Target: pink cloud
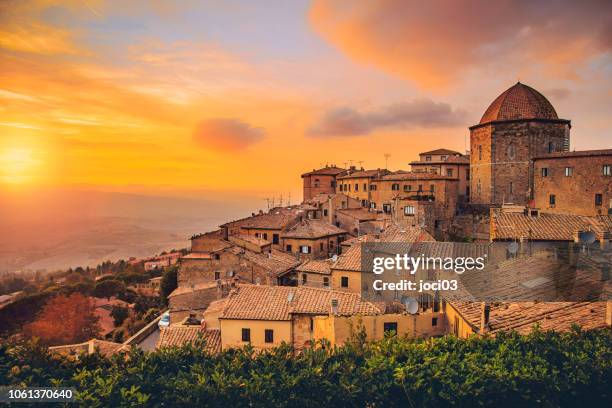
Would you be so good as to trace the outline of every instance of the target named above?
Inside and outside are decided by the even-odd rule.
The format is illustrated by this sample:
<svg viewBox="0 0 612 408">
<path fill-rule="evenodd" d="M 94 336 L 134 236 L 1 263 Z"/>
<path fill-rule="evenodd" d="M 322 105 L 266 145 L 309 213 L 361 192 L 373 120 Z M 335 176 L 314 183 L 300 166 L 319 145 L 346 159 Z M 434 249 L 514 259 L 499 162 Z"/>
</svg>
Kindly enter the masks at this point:
<svg viewBox="0 0 612 408">
<path fill-rule="evenodd" d="M 254 127 L 237 119 L 229 119 L 218 118 L 204 120 L 198 123 L 195 128 L 193 135 L 194 141 L 204 148 L 213 150 L 224 151 L 237 151 L 246 149 L 249 146 L 259 141 L 264 137 L 265 133 L 263 129 Z"/>
</svg>

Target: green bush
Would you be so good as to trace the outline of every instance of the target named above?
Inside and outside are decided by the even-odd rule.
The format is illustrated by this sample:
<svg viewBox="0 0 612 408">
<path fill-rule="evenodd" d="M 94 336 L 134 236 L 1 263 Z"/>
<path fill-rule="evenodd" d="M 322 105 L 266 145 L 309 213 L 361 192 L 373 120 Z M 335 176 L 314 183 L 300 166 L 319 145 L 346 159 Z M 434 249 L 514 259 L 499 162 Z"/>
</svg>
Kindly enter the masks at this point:
<svg viewBox="0 0 612 408">
<path fill-rule="evenodd" d="M 342 347 L 310 349 L 296 356 L 288 345 L 262 353 L 255 353 L 248 347 L 212 355 L 204 351 L 202 341 L 148 353 L 133 349 L 129 355 L 105 359 L 95 354 L 76 361 L 52 356 L 34 344 L 0 344 L 0 385 L 46 386 L 50 385 L 75 387 L 81 406 L 200 406 L 223 407 L 237 406 L 268 407 L 469 407 L 474 406 L 523 407 L 611 406 L 612 360 L 612 333 L 609 329 L 584 332 L 577 329 L 569 333 L 542 332 L 537 330 L 527 336 L 510 333 L 492 337 L 460 339 L 450 336 L 434 339 L 413 341 L 399 338 L 391 338 L 369 343 L 356 341 Z"/>
</svg>

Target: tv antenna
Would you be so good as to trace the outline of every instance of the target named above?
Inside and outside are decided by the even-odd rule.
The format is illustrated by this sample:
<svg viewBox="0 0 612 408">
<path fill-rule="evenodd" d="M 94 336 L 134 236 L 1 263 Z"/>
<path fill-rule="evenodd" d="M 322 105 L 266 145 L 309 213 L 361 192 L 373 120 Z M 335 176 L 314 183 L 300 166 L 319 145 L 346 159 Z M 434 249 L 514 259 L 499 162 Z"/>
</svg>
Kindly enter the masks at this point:
<svg viewBox="0 0 612 408">
<path fill-rule="evenodd" d="M 390 156 L 391 158 L 391 154 L 387 153 L 384 154 L 385 160 L 385 169 L 388 169 L 388 160 Z"/>
</svg>

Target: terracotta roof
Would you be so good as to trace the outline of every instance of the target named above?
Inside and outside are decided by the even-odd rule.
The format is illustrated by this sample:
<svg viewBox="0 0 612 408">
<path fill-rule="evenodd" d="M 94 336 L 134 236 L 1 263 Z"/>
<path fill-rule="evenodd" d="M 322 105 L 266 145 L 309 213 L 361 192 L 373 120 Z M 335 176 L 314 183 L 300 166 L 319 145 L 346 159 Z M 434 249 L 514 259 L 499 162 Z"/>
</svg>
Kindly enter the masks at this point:
<svg viewBox="0 0 612 408">
<path fill-rule="evenodd" d="M 487 109 L 481 119 L 480 124 L 496 121 L 501 121 L 523 119 L 550 119 L 554 120 L 558 119 L 557 113 L 551 103 L 540 93 L 534 89 L 528 86 L 518 82 L 496 98 Z"/>
<path fill-rule="evenodd" d="M 346 231 L 335 226 L 325 221 L 316 219 L 306 219 L 290 228 L 282 234 L 282 237 L 289 238 L 296 238 L 313 239 L 342 234 L 346 234 Z"/>
<path fill-rule="evenodd" d="M 346 171 L 346 169 L 341 168 L 331 165 L 333 166 L 328 166 L 318 169 L 314 169 L 310 172 L 305 173 L 300 177 L 303 177 L 311 175 L 338 175 Z"/>
<path fill-rule="evenodd" d="M 419 157 L 421 155 L 461 155 L 461 153 L 456 151 L 453 151 L 448 149 L 440 148 L 442 149 L 437 149 L 425 152 L 419 153 Z"/>
<path fill-rule="evenodd" d="M 606 302 L 518 302 L 516 303 L 497 303 L 491 304 L 489 327 L 491 333 L 514 330 L 522 334 L 526 334 L 532 331 L 534 325 L 538 324 L 542 330 L 569 331 L 574 323 L 587 330 L 607 327 L 605 322 Z M 479 329 L 482 316 L 482 302 L 452 302 L 450 303 L 473 328 Z"/>
<path fill-rule="evenodd" d="M 379 238 L 375 238 L 374 234 L 370 234 L 358 237 L 353 240 L 354 244 L 344 250 L 332 268 L 336 270 L 362 271 L 361 244 L 365 242 L 398 243 L 433 242 L 436 240 L 426 231 L 419 227 L 406 227 L 400 228 L 392 224 L 379 234 Z"/>
<path fill-rule="evenodd" d="M 93 354 L 97 349 L 102 356 L 109 356 L 122 351 L 126 351 L 130 347 L 123 344 L 97 339 L 92 339 L 83 343 L 82 343 L 49 347 L 49 351 L 61 354 Z"/>
<path fill-rule="evenodd" d="M 247 285 L 238 285 L 237 289 L 231 292 L 226 307 L 219 319 L 270 320 L 281 320 L 286 321 L 291 320 L 291 314 L 327 315 L 332 313 L 331 300 L 336 299 L 338 303 L 337 315 L 345 316 L 358 314 L 365 315 L 381 314 L 381 310 L 371 302 L 362 301 L 359 294 L 307 287 L 303 286 L 299 287 Z"/>
<path fill-rule="evenodd" d="M 183 259 L 212 259 L 212 255 L 210 253 L 206 252 L 191 252 L 180 258 Z"/>
<path fill-rule="evenodd" d="M 315 273 L 320 274 L 327 275 L 331 274 L 331 267 L 334 262 L 332 259 L 328 259 L 324 260 L 308 260 L 303 263 L 294 269 L 297 272 Z"/>
<path fill-rule="evenodd" d="M 391 172 L 386 169 L 373 169 L 369 170 L 362 170 L 348 171 L 347 174 L 337 177 L 338 180 L 344 179 L 363 178 L 371 178 L 378 177 L 382 175 L 388 174 Z"/>
<path fill-rule="evenodd" d="M 299 264 L 299 262 L 294 255 L 273 249 L 268 253 L 256 253 L 249 251 L 245 251 L 244 254 L 245 258 L 271 272 L 275 277 L 291 269 Z"/>
<path fill-rule="evenodd" d="M 378 178 L 377 180 L 391 181 L 412 180 L 451 180 L 456 181 L 456 178 L 438 174 L 434 173 L 424 172 L 415 172 L 400 171 Z"/>
<path fill-rule="evenodd" d="M 230 236 L 229 239 L 231 241 L 235 239 L 237 240 L 241 240 L 255 245 L 260 247 L 269 245 L 272 242 L 253 236 L 255 235 L 239 234 L 240 235 Z M 238 243 L 235 244 L 239 245 Z"/>
<path fill-rule="evenodd" d="M 204 329 L 200 326 L 194 325 L 172 325 L 174 326 L 162 327 L 160 330 L 160 335 L 157 343 L 156 348 L 166 347 L 181 346 L 187 343 L 192 343 L 198 339 L 201 338 L 206 341 L 205 351 L 206 350 L 212 353 L 217 353 L 221 351 L 221 339 L 220 330 L 216 329 Z"/>
<path fill-rule="evenodd" d="M 579 231 L 594 231 L 597 235 L 612 231 L 609 226 L 612 225 L 611 216 L 607 215 L 603 215 L 596 217 L 573 215 L 560 214 L 540 213 L 536 216 L 530 216 L 523 213 L 504 211 L 504 209 L 493 209 L 491 215 L 491 239 L 523 239 L 558 241 L 573 241 L 575 234 Z"/>
<path fill-rule="evenodd" d="M 298 206 L 292 206 L 290 207 L 279 207 L 273 208 L 267 213 L 255 215 L 246 220 L 242 223 L 241 228 L 248 229 L 283 229 L 292 223 L 300 217 L 305 215 L 307 213 Z"/>
<path fill-rule="evenodd" d="M 564 158 L 573 157 L 583 157 L 604 156 L 608 156 L 612 155 L 612 149 L 602 149 L 598 150 L 590 150 L 567 152 L 557 152 L 546 154 L 541 155 L 533 158 L 534 160 L 543 159 Z"/>
<path fill-rule="evenodd" d="M 572 255 L 577 258 L 575 264 L 568 262 L 569 255 L 566 248 L 551 248 L 537 251 L 533 254 L 496 262 L 487 263 L 484 269 L 471 271 L 460 276 L 460 283 L 470 296 L 466 300 L 475 298 L 480 300 L 509 301 L 592 301 L 604 298 L 609 284 L 602 279 L 602 265 L 610 264 L 612 257 L 603 252 L 594 251 L 588 255 L 578 254 Z"/>
</svg>

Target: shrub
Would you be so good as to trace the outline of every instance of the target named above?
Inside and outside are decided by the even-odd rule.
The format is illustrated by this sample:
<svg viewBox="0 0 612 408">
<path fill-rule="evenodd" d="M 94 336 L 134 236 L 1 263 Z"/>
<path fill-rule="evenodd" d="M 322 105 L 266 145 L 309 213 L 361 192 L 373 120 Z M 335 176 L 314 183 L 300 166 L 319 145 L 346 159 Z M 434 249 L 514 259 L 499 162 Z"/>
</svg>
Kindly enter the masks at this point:
<svg viewBox="0 0 612 408">
<path fill-rule="evenodd" d="M 612 371 L 612 337 L 610 329 L 586 332 L 578 330 L 567 333 L 535 331 L 527 337 L 512 333 L 492 337 L 460 339 L 451 336 L 415 341 L 394 337 L 374 342 L 352 342 L 342 347 L 309 349 L 296 355 L 288 345 L 257 354 L 250 348 L 228 350 L 216 355 L 206 352 L 201 341 L 179 347 L 166 348 L 149 353 L 135 349 L 127 356 L 115 356 L 106 360 L 97 355 L 87 356 L 77 361 L 52 356 L 35 344 L 0 344 L 0 384 L 21 384 L 29 386 L 47 386 L 51 384 L 74 387 L 81 406 L 168 406 L 337 407 L 433 407 L 494 406 L 498 408 L 524 406 L 559 407 L 582 406 L 610 406 Z"/>
</svg>

